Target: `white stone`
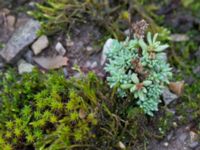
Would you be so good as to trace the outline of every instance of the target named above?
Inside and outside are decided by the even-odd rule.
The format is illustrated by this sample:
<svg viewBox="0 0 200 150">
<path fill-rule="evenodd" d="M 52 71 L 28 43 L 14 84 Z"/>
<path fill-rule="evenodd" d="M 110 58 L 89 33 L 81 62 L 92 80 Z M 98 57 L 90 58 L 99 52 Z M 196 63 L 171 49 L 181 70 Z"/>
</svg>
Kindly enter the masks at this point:
<svg viewBox="0 0 200 150">
<path fill-rule="evenodd" d="M 90 46 L 87 46 L 86 49 L 89 53 L 90 52 L 94 49 Z"/>
<path fill-rule="evenodd" d="M 166 104 L 164 105 L 169 105 L 170 103 L 178 98 L 178 96 L 170 92 L 169 89 L 165 88 L 167 89 L 164 89 L 162 94 L 164 103 Z"/>
<path fill-rule="evenodd" d="M 28 73 L 32 72 L 32 71 L 34 67 L 33 65 L 26 62 L 25 60 L 21 59 L 18 63 L 18 70 L 19 74 Z"/>
<path fill-rule="evenodd" d="M 98 64 L 97 63 L 95 60 L 91 65 L 90 68 L 91 66 L 91 70 L 92 69 L 96 68 Z"/>
<path fill-rule="evenodd" d="M 172 124 L 174 128 L 178 128 L 176 127 L 178 126 L 176 122 L 173 122 Z"/>
<path fill-rule="evenodd" d="M 62 43 L 58 42 L 55 47 L 56 51 L 61 55 L 63 56 L 66 52 L 66 50 L 63 46 Z"/>
<path fill-rule="evenodd" d="M 70 39 L 66 39 L 66 46 L 70 47 L 74 46 L 74 42 L 69 38 Z"/>
<path fill-rule="evenodd" d="M 101 63 L 100 61 L 101 65 L 104 65 L 106 61 L 106 54 L 109 50 L 111 46 L 114 39 L 111 39 L 111 38 L 107 40 L 104 45 L 103 48 L 101 59 Z"/>
<path fill-rule="evenodd" d="M 130 29 L 126 29 L 124 32 L 125 35 L 128 36 L 130 35 Z"/>
<path fill-rule="evenodd" d="M 37 55 L 43 51 L 41 50 L 43 50 L 48 47 L 49 43 L 49 41 L 47 37 L 47 36 L 44 35 L 40 37 L 33 43 L 32 48 L 33 51 L 35 55 Z"/>
<path fill-rule="evenodd" d="M 163 146 L 164 145 L 166 147 L 170 146 L 169 145 L 169 143 L 168 142 L 164 142 Z"/>
<path fill-rule="evenodd" d="M 118 144 L 120 149 L 126 149 L 126 147 L 120 140 Z"/>
</svg>

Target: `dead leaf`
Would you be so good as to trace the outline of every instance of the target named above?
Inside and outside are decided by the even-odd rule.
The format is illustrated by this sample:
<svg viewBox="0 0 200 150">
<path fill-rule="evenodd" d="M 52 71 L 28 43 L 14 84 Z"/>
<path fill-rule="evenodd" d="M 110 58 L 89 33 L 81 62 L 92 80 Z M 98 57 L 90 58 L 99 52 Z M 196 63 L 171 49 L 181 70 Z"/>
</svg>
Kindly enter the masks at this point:
<svg viewBox="0 0 200 150">
<path fill-rule="evenodd" d="M 169 85 L 169 89 L 176 94 L 180 96 L 182 94 L 184 87 L 184 81 L 179 81 L 177 82 L 171 82 Z"/>
<path fill-rule="evenodd" d="M 82 120 L 83 119 L 86 117 L 86 114 L 84 110 L 82 109 L 80 109 L 79 112 L 79 116 Z"/>
<path fill-rule="evenodd" d="M 63 66 L 67 66 L 68 64 L 68 58 L 66 57 L 60 56 L 56 56 L 54 57 L 34 57 L 33 59 L 37 64 L 46 69 L 55 69 L 59 68 Z"/>
</svg>

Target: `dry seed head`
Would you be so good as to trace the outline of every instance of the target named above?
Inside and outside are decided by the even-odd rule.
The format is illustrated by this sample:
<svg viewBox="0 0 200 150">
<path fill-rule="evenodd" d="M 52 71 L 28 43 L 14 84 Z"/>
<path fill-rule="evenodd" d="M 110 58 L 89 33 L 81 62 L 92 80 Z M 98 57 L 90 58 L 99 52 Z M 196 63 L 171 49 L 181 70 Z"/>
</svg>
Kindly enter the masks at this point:
<svg viewBox="0 0 200 150">
<path fill-rule="evenodd" d="M 134 37 L 138 38 L 139 39 L 143 38 L 142 39 L 144 38 L 145 31 L 147 28 L 149 24 L 143 19 L 141 21 L 137 21 L 137 22 L 132 24 L 132 29 L 134 33 Z"/>
</svg>

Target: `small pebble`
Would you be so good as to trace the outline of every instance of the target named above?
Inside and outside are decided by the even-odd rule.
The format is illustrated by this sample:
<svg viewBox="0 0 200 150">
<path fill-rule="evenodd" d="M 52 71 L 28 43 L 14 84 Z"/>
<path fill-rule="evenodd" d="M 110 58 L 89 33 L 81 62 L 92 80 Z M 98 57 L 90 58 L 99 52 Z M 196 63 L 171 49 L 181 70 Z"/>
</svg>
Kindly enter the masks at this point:
<svg viewBox="0 0 200 150">
<path fill-rule="evenodd" d="M 105 42 L 105 43 L 103 47 L 101 58 L 100 63 L 102 66 L 105 64 L 107 58 L 106 54 L 110 49 L 114 40 L 110 38 Z"/>
<path fill-rule="evenodd" d="M 97 62 L 95 61 L 91 64 L 90 68 L 93 69 L 97 67 Z"/>
<path fill-rule="evenodd" d="M 126 149 L 126 147 L 120 140 L 118 144 L 118 145 L 120 149 Z"/>
<path fill-rule="evenodd" d="M 94 49 L 90 46 L 87 46 L 86 49 L 89 53 L 90 52 Z"/>
<path fill-rule="evenodd" d="M 74 42 L 70 39 L 66 39 L 66 44 L 69 48 L 70 47 L 74 46 Z"/>
<path fill-rule="evenodd" d="M 166 147 L 170 146 L 169 145 L 169 143 L 168 142 L 164 142 L 163 146 L 164 145 Z"/>
<path fill-rule="evenodd" d="M 68 73 L 67 68 L 64 67 L 63 70 L 64 76 L 67 77 L 68 77 Z"/>
<path fill-rule="evenodd" d="M 176 122 L 174 122 L 172 123 L 174 128 L 178 128 L 176 127 L 178 126 Z"/>
<path fill-rule="evenodd" d="M 129 28 L 128 30 L 127 28 L 124 32 L 125 35 L 128 36 L 129 36 L 130 32 Z"/>
<path fill-rule="evenodd" d="M 28 50 L 25 54 L 24 56 L 25 60 L 29 63 L 33 63 L 33 52 L 30 50 Z"/>
<path fill-rule="evenodd" d="M 55 47 L 56 51 L 61 55 L 63 56 L 64 54 L 65 56 L 66 50 L 63 46 L 62 43 L 58 42 Z"/>
</svg>

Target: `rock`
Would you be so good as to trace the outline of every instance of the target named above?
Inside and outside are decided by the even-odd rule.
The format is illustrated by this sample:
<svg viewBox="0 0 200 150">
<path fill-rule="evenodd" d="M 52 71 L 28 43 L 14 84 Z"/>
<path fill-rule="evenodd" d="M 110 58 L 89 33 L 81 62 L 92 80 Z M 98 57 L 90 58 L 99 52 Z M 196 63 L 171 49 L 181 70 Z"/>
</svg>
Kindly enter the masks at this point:
<svg viewBox="0 0 200 150">
<path fill-rule="evenodd" d="M 45 69 L 55 69 L 59 68 L 63 66 L 67 66 L 68 64 L 68 58 L 66 57 L 61 56 L 57 55 L 59 56 L 49 57 L 35 57 L 33 58 L 34 62 L 35 62 L 39 65 Z"/>
<path fill-rule="evenodd" d="M 200 76 L 200 66 L 197 66 L 197 67 L 193 69 L 193 73 L 197 75 L 199 78 Z"/>
<path fill-rule="evenodd" d="M 74 42 L 69 38 L 67 39 L 66 40 L 66 46 L 70 47 L 74 46 Z"/>
<path fill-rule="evenodd" d="M 172 139 L 174 132 L 175 131 L 171 131 L 167 136 L 166 138 L 168 142 L 169 141 Z"/>
<path fill-rule="evenodd" d="M 49 43 L 49 41 L 47 37 L 48 36 L 42 35 L 44 36 L 39 37 L 32 45 L 31 47 L 35 55 L 37 55 L 43 51 L 41 50 L 43 50 L 48 47 Z"/>
<path fill-rule="evenodd" d="M 172 124 L 174 128 L 177 128 L 178 126 L 176 122 L 173 122 Z"/>
<path fill-rule="evenodd" d="M 91 69 L 93 69 L 97 67 L 97 62 L 95 61 L 91 64 L 90 68 L 91 66 Z"/>
<path fill-rule="evenodd" d="M 173 101 L 178 98 L 178 96 L 170 92 L 169 89 L 164 89 L 163 94 L 162 93 L 163 100 L 166 106 L 167 105 L 168 105 Z"/>
<path fill-rule="evenodd" d="M 189 147 L 193 149 L 197 147 L 199 144 L 198 142 L 193 142 L 189 144 Z M 196 150 L 199 150 L 200 148 L 199 149 L 197 148 Z"/>
<path fill-rule="evenodd" d="M 34 67 L 33 65 L 26 62 L 25 60 L 21 59 L 18 63 L 18 70 L 19 74 L 28 73 L 32 72 L 32 71 Z"/>
<path fill-rule="evenodd" d="M 81 78 L 82 74 L 81 76 L 81 73 L 77 72 L 75 73 L 74 73 L 73 77 L 78 79 Z"/>
<path fill-rule="evenodd" d="M 175 42 L 177 42 L 188 41 L 189 39 L 189 37 L 185 34 L 172 34 L 171 36 L 171 40 Z"/>
<path fill-rule="evenodd" d="M 91 46 L 87 46 L 86 49 L 89 53 L 90 52 L 94 50 L 93 49 Z"/>
<path fill-rule="evenodd" d="M 170 113 L 174 115 L 176 112 L 174 109 L 170 109 L 166 108 L 166 112 Z"/>
<path fill-rule="evenodd" d="M 130 29 L 126 29 L 124 32 L 125 36 L 127 36 L 127 38 L 130 34 Z"/>
<path fill-rule="evenodd" d="M 88 68 L 93 69 L 97 67 L 97 62 L 96 61 L 92 62 L 93 61 L 88 61 L 85 63 L 85 67 Z"/>
<path fill-rule="evenodd" d="M 182 94 L 184 87 L 184 81 L 178 81 L 176 82 L 170 82 L 169 87 L 170 90 L 176 94 L 180 96 Z"/>
<path fill-rule="evenodd" d="M 112 40 L 111 38 L 107 40 L 104 45 L 103 48 L 101 59 L 100 64 L 103 66 L 105 64 L 106 60 L 106 54 L 109 50 L 112 44 L 113 40 L 113 38 Z"/>
<path fill-rule="evenodd" d="M 10 39 L 7 43 L 5 47 L 0 53 L 0 54 L 4 60 L 8 63 L 14 63 L 19 58 L 21 54 L 23 54 L 26 49 L 24 48 L 26 47 L 32 43 L 37 37 L 37 32 L 40 28 L 40 23 L 37 21 L 30 19 L 26 24 L 17 29 Z"/>
<path fill-rule="evenodd" d="M 65 56 L 66 50 L 63 46 L 62 43 L 58 42 L 55 47 L 56 51 L 61 55 L 63 56 L 64 54 Z"/>
<path fill-rule="evenodd" d="M 164 142 L 163 144 L 166 148 L 167 146 L 168 148 L 169 144 L 168 142 Z"/>
<path fill-rule="evenodd" d="M 4 68 L 5 64 L 2 62 L 0 62 L 0 69 Z"/>
<path fill-rule="evenodd" d="M 32 64 L 33 62 L 33 52 L 30 50 L 28 50 L 24 56 L 24 57 L 27 62 Z"/>
<path fill-rule="evenodd" d="M 66 77 L 70 76 L 69 75 L 68 71 L 66 67 L 64 67 L 63 70 L 64 76 Z"/>
<path fill-rule="evenodd" d="M 197 59 L 200 58 L 200 45 L 199 48 L 197 52 L 196 51 L 195 55 Z"/>
<path fill-rule="evenodd" d="M 119 148 L 122 149 L 126 149 L 126 147 L 120 140 L 118 143 Z"/>
</svg>

